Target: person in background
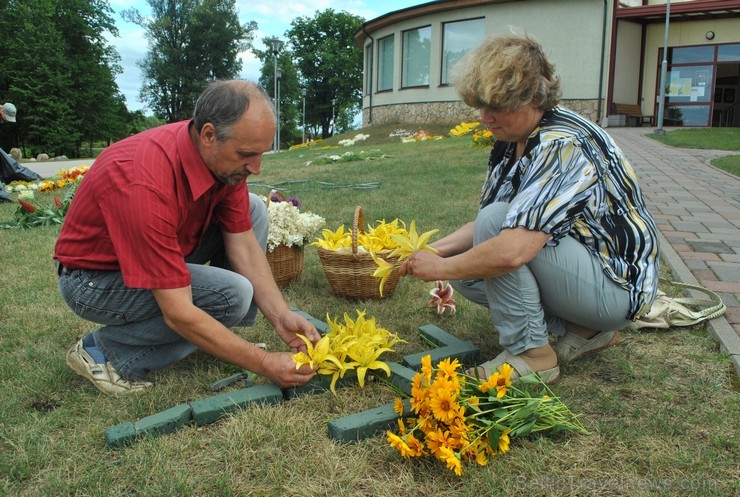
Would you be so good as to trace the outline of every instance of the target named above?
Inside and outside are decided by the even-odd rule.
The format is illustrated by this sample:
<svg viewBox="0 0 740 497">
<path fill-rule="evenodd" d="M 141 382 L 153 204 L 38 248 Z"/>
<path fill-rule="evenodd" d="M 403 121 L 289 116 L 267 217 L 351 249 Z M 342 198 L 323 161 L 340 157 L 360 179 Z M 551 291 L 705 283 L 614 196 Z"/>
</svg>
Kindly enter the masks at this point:
<svg viewBox="0 0 740 497">
<path fill-rule="evenodd" d="M 259 174 L 263 153 L 271 149 L 276 123 L 273 106 L 262 88 L 248 81 L 213 81 L 198 98 L 192 120 L 160 126 L 125 139 L 108 147 L 96 160 L 75 194 L 54 250 L 61 293 L 68 306 L 82 318 L 103 325 L 77 342 L 66 355 L 67 364 L 105 394 L 118 395 L 141 391 L 152 386 L 146 376 L 188 356 L 197 349 L 266 377 L 281 387 L 306 384 L 316 373 L 305 365 L 298 370 L 290 352 L 266 352 L 228 329 L 233 326 L 254 326 L 258 308 L 292 352 L 307 348 L 298 333 L 315 342 L 321 337 L 306 319 L 291 311 L 275 283 L 264 252 L 267 236 L 267 209 L 258 197 L 248 192 L 246 181 L 251 174 Z"/>
<path fill-rule="evenodd" d="M 495 139 L 476 219 L 448 236 L 432 244 L 439 254 L 420 251 L 403 263 L 400 274 L 410 274 L 422 280 L 451 280 L 452 286 L 464 296 L 490 310 L 503 352 L 471 372 L 488 376 L 504 363 L 512 365 L 516 376 L 537 372 L 547 383 L 559 379 L 561 362 L 571 362 L 614 344 L 619 338 L 618 330 L 648 311 L 656 295 L 658 281 L 659 241 L 656 226 L 637 183 L 635 172 L 613 140 L 601 128 L 579 115 L 559 105 L 560 81 L 538 42 L 528 35 L 510 35 L 488 38 L 467 55 L 454 84 L 465 103 L 480 110 L 481 122 L 489 128 Z M 549 333 L 559 337 L 551 347 Z"/>
<path fill-rule="evenodd" d="M 15 106 L 11 103 L 5 102 L 0 109 L 0 121 L 4 123 L 15 123 L 16 121 L 17 110 Z"/>
</svg>

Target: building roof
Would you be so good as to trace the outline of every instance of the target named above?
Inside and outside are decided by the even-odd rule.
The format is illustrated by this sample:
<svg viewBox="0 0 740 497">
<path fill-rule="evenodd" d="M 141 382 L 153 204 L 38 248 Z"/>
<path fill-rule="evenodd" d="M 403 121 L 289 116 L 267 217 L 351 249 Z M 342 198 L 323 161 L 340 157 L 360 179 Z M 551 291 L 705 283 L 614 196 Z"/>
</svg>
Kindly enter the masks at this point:
<svg viewBox="0 0 740 497">
<path fill-rule="evenodd" d="M 393 11 L 366 22 L 355 32 L 354 37 L 355 42 L 358 47 L 362 48 L 366 39 L 376 31 L 390 25 L 406 20 L 430 14 L 434 14 L 457 9 L 485 5 L 501 3 L 520 2 L 526 0 L 436 0 L 419 5 Z"/>
<path fill-rule="evenodd" d="M 670 8 L 670 21 L 690 21 L 708 19 L 731 18 L 740 17 L 740 0 L 692 0 L 694 1 L 672 2 Z M 615 16 L 619 19 L 628 19 L 646 24 L 651 23 L 664 23 L 667 7 L 666 3 L 637 6 L 629 6 L 619 3 Z"/>
<path fill-rule="evenodd" d="M 354 39 L 357 46 L 362 48 L 366 39 L 376 31 L 390 25 L 406 20 L 426 15 L 464 8 L 485 5 L 526 1 L 527 0 L 436 0 L 403 9 L 393 11 L 366 22 L 355 32 Z M 729 18 L 735 18 L 740 17 L 740 0 L 694 0 L 671 3 L 670 12 L 671 21 Z M 645 24 L 665 22 L 666 3 L 632 6 L 619 2 L 616 11 L 616 18 L 621 19 L 627 19 Z"/>
</svg>

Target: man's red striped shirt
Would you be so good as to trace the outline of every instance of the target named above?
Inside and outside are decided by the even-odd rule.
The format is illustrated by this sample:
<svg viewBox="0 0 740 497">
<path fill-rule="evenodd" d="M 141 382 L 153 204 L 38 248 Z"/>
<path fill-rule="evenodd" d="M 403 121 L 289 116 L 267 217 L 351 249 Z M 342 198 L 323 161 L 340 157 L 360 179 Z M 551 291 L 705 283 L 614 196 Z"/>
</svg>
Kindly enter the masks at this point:
<svg viewBox="0 0 740 497">
<path fill-rule="evenodd" d="M 111 145 L 98 157 L 80 185 L 68 212 L 55 248 L 54 258 L 67 268 L 116 271 L 121 271 L 126 287 L 155 289 L 184 287 L 190 285 L 190 276 L 183 258 L 193 252 L 210 223 L 217 222 L 223 231 L 235 233 L 251 229 L 248 192 L 245 182 L 235 186 L 224 185 L 213 177 L 191 140 L 188 132 L 190 120 L 148 130 Z"/>
</svg>

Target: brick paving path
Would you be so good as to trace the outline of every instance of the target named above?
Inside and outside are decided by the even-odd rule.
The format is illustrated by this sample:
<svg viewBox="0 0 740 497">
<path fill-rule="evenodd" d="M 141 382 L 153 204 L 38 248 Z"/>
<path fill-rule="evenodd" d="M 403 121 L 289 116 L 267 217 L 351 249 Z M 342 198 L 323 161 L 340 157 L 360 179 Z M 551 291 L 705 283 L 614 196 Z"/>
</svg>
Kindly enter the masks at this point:
<svg viewBox="0 0 740 497">
<path fill-rule="evenodd" d="M 740 375 L 740 178 L 710 166 L 710 160 L 730 153 L 721 151 L 672 148 L 643 135 L 653 132 L 652 128 L 610 128 L 606 130 L 616 141 L 632 164 L 638 176 L 640 184 L 663 238 L 662 255 L 678 280 L 690 284 L 698 284 L 717 293 L 728 307 L 724 316 L 711 321 L 708 328 L 718 340 L 723 351 L 731 355 L 736 370 Z"/>
</svg>

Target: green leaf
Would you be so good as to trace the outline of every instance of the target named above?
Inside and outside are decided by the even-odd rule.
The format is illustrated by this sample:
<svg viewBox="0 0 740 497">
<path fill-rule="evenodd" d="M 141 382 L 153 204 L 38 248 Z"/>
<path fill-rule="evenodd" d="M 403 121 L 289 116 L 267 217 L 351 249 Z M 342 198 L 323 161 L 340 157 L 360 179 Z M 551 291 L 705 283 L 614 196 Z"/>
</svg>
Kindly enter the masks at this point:
<svg viewBox="0 0 740 497">
<path fill-rule="evenodd" d="M 532 373 L 527 375 L 519 377 L 518 381 L 525 384 L 542 384 L 542 380 L 541 379 L 537 373 Z"/>
<path fill-rule="evenodd" d="M 489 445 L 494 451 L 498 452 L 498 448 L 501 435 L 502 431 L 495 427 L 488 431 L 488 441 Z"/>
<path fill-rule="evenodd" d="M 497 418 L 501 418 L 504 417 L 510 413 L 511 412 L 507 409 L 503 408 L 499 408 L 492 411 L 493 415 Z"/>
<path fill-rule="evenodd" d="M 525 435 L 530 433 L 537 420 L 536 416 L 535 418 L 529 420 L 523 424 L 516 427 L 510 432 L 510 436 L 516 436 Z"/>
</svg>

